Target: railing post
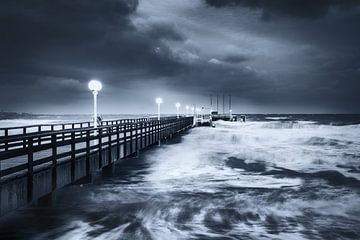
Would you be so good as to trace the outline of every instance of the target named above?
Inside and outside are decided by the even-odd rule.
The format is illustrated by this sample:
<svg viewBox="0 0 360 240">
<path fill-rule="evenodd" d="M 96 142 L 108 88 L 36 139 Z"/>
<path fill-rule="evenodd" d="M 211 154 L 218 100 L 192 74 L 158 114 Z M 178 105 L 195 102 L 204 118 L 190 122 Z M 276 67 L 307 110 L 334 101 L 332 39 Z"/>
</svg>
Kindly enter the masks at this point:
<svg viewBox="0 0 360 240">
<path fill-rule="evenodd" d="M 86 175 L 88 176 L 90 173 L 90 130 L 87 130 L 86 133 Z"/>
<path fill-rule="evenodd" d="M 62 141 L 66 140 L 65 139 L 65 133 L 62 133 Z M 65 129 L 65 125 L 63 123 L 62 125 L 62 131 L 66 130 Z"/>
<path fill-rule="evenodd" d="M 56 134 L 52 134 L 51 136 L 52 154 L 52 190 L 55 190 L 57 186 L 57 141 Z"/>
<path fill-rule="evenodd" d="M 42 145 L 41 144 L 41 137 L 38 137 L 38 146 Z M 41 125 L 39 125 L 38 128 L 38 132 L 41 133 Z"/>
<path fill-rule="evenodd" d="M 131 122 L 130 127 L 130 155 L 133 154 L 133 125 Z"/>
<path fill-rule="evenodd" d="M 138 138 L 139 140 L 138 135 L 138 125 L 140 124 L 136 123 L 135 132 L 136 130 L 135 139 L 135 144 L 136 152 L 137 154 L 139 149 Z"/>
<path fill-rule="evenodd" d="M 8 138 L 7 140 L 8 134 L 8 129 L 5 129 L 4 135 L 5 137 L 5 151 L 8 151 Z"/>
<path fill-rule="evenodd" d="M 98 143 L 99 159 L 99 169 L 103 168 L 102 167 L 102 128 L 98 129 L 99 133 L 98 134 Z"/>
<path fill-rule="evenodd" d="M 151 144 L 154 144 L 155 142 L 154 127 L 154 121 L 151 121 Z"/>
<path fill-rule="evenodd" d="M 111 136 L 112 132 L 110 128 L 108 128 L 108 159 L 109 157 L 108 162 L 109 165 L 112 161 L 112 143 L 111 145 L 112 138 Z"/>
<path fill-rule="evenodd" d="M 158 138 L 159 144 L 162 138 L 161 133 L 161 121 L 157 121 L 158 129 Z"/>
<path fill-rule="evenodd" d="M 143 132 L 144 124 L 143 121 L 140 125 L 140 137 L 141 135 L 140 140 L 140 147 L 141 149 L 144 148 L 144 139 Z"/>
<path fill-rule="evenodd" d="M 71 180 L 72 182 L 75 181 L 75 133 L 73 130 L 71 133 Z"/>
<path fill-rule="evenodd" d="M 26 148 L 26 139 L 24 139 L 23 142 L 23 148 Z M 23 135 L 26 135 L 26 127 L 23 127 Z"/>
<path fill-rule="evenodd" d="M 117 145 L 117 160 L 121 159 L 120 158 L 120 129 L 118 124 L 117 124 L 116 129 L 116 133 L 117 143 L 116 141 Z"/>
<path fill-rule="evenodd" d="M 30 138 L 28 140 L 28 164 L 27 173 L 28 177 L 27 182 L 27 201 L 30 202 L 33 200 L 33 140 L 34 139 Z"/>
<path fill-rule="evenodd" d="M 124 124 L 124 133 L 123 131 L 124 139 L 123 143 L 124 145 L 123 149 L 124 153 L 124 159 L 127 155 L 127 126 L 128 125 Z"/>
</svg>

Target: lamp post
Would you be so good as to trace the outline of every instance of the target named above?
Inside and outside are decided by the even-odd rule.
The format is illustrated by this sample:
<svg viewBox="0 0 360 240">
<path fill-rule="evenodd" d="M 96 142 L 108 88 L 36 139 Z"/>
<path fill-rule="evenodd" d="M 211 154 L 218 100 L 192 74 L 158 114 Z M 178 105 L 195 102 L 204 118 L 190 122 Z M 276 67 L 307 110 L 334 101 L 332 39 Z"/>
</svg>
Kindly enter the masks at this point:
<svg viewBox="0 0 360 240">
<path fill-rule="evenodd" d="M 200 108 L 196 108 L 196 118 L 199 118 L 200 112 Z"/>
<path fill-rule="evenodd" d="M 95 80 L 91 80 L 88 84 L 88 88 L 92 91 L 93 95 L 94 105 L 94 114 L 93 118 L 94 122 L 94 128 L 97 128 L 97 97 L 98 93 L 102 88 L 102 83 L 99 81 Z"/>
<path fill-rule="evenodd" d="M 155 100 L 157 104 L 158 108 L 158 119 L 160 122 L 160 106 L 163 102 L 162 98 L 158 97 L 159 98 L 155 98 L 157 99 Z"/>
<path fill-rule="evenodd" d="M 177 118 L 179 118 L 179 109 L 181 105 L 180 103 L 176 103 L 175 105 L 177 110 Z"/>
<path fill-rule="evenodd" d="M 190 106 L 186 105 L 186 116 L 188 116 L 188 113 L 189 107 Z"/>
</svg>

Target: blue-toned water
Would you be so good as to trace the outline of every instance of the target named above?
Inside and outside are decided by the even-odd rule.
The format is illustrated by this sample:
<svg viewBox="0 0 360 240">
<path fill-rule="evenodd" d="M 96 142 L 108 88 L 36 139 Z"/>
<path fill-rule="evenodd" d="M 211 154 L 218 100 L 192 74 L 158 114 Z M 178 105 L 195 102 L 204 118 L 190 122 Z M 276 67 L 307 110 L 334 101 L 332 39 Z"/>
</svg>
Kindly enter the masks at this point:
<svg viewBox="0 0 360 240">
<path fill-rule="evenodd" d="M 95 183 L 68 187 L 59 191 L 51 204 L 40 204 L 9 214 L 0 220 L 0 239 L 121 239 L 338 239 L 360 239 L 360 115 L 249 115 L 246 122 L 216 122 L 216 128 L 203 127 L 191 129 L 187 134 L 144 152 L 139 156 L 122 162 L 117 166 L 115 175 L 104 177 Z"/>
</svg>

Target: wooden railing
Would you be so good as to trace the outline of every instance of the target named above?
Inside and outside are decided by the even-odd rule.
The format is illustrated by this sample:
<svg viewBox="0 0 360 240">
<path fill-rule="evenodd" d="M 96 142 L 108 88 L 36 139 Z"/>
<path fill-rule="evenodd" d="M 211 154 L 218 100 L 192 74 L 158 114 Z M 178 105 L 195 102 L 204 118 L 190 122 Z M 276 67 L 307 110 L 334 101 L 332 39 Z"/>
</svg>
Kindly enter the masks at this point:
<svg viewBox="0 0 360 240">
<path fill-rule="evenodd" d="M 153 119 L 131 119 L 107 121 L 97 128 L 87 126 L 83 128 L 79 127 L 66 130 L 42 131 L 21 135 L 16 135 L 0 138 L 0 143 L 3 147 L 0 153 L 0 216 L 7 212 L 13 210 L 50 193 L 56 189 L 63 187 L 91 174 L 92 172 L 100 170 L 104 167 L 111 165 L 115 161 L 133 154 L 144 148 L 157 143 L 161 140 L 186 129 L 193 125 L 193 117 L 182 117 L 178 118 L 170 117 L 159 120 Z"/>
<path fill-rule="evenodd" d="M 24 147 L 18 142 L 11 142 L 14 140 L 21 138 L 25 136 L 32 136 L 39 133 L 47 133 L 51 132 L 58 131 L 66 132 L 66 130 L 72 130 L 88 128 L 93 128 L 93 122 L 86 121 L 88 122 L 65 123 L 47 124 L 34 125 L 20 126 L 12 127 L 0 128 L 0 151 L 7 151 L 16 147 L 20 148 Z M 140 122 L 153 121 L 157 120 L 157 118 L 141 118 L 137 119 L 124 119 L 110 120 L 102 121 L 100 125 L 103 126 L 107 126 L 119 124 Z M 162 117 L 161 120 L 175 119 L 175 117 Z"/>
<path fill-rule="evenodd" d="M 16 135 L 0 138 L 0 174 L 0 179 L 18 173 L 27 173 L 30 179 L 34 168 L 43 165 L 56 165 L 58 160 L 67 159 L 74 160 L 76 155 L 87 154 L 93 151 L 99 151 L 103 148 L 109 147 L 116 145 L 118 148 L 126 142 L 136 142 L 136 149 L 145 148 L 140 144 L 147 145 L 147 144 L 137 139 L 150 137 L 155 138 L 157 134 L 159 139 L 163 138 L 192 124 L 192 117 L 182 117 L 178 119 L 172 117 L 167 118 L 163 118 L 159 121 L 154 119 L 128 119 L 109 121 L 104 121 L 102 125 L 96 129 L 91 127 L 81 128 L 74 128 L 67 130 L 62 130 L 31 133 L 23 135 Z M 1 165 L 8 165 L 4 169 Z M 131 149 L 134 144 L 130 144 Z M 134 151 L 130 149 L 131 154 Z M 34 157 L 37 153 L 38 157 Z M 13 164 L 10 163 L 14 160 Z"/>
</svg>

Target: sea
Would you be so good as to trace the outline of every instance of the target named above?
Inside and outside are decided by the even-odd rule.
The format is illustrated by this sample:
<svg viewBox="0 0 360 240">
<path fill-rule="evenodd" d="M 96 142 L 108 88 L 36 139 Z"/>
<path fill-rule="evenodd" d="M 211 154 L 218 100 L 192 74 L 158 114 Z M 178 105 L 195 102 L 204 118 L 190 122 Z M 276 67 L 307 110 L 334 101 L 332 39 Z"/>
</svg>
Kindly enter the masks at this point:
<svg viewBox="0 0 360 240">
<path fill-rule="evenodd" d="M 49 201 L 39 202 L 0 217 L 0 239 L 59 239 L 63 240 L 92 239 L 104 240 L 137 239 L 171 240 L 176 239 L 285 239 L 360 239 L 360 115 L 334 115 L 270 114 L 266 115 L 247 115 L 246 122 L 233 122 L 217 121 L 214 127 L 195 127 L 182 134 L 143 151 L 137 156 L 121 161 L 116 165 L 114 173 L 105 174 L 93 182 L 69 186 L 56 192 Z M 78 120 L 73 116 L 69 119 L 24 119 L 0 120 L 0 126 L 72 120 Z"/>
</svg>

